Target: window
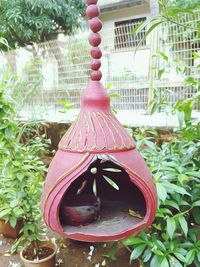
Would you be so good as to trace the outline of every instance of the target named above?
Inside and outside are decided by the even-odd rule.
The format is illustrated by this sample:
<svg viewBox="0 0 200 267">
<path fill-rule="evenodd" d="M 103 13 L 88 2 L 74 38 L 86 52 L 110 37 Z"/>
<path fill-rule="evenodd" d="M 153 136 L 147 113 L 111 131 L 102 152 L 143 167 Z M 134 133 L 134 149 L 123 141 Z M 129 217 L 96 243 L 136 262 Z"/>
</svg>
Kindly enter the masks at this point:
<svg viewBox="0 0 200 267">
<path fill-rule="evenodd" d="M 147 19 L 145 18 L 137 18 L 139 19 L 134 19 L 116 22 L 115 23 L 115 49 L 120 49 L 136 47 L 144 36 L 145 34 L 145 29 L 143 29 L 140 33 L 135 36 L 134 37 L 131 33 L 132 31 L 137 25 Z M 142 47 L 146 45 L 146 41 L 145 39 L 142 43 Z"/>
</svg>

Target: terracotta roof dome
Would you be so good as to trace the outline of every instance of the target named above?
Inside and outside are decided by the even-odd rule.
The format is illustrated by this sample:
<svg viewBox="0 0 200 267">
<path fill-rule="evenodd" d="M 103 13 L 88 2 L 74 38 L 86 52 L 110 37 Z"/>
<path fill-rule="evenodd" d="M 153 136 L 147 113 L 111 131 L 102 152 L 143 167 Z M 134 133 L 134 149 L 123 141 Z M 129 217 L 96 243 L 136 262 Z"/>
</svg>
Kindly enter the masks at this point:
<svg viewBox="0 0 200 267">
<path fill-rule="evenodd" d="M 82 152 L 86 152 L 88 151 L 97 153 L 102 152 L 117 151 L 131 149 L 135 147 L 135 144 L 133 140 L 126 131 L 113 114 L 110 107 L 110 99 L 108 94 L 99 81 L 90 81 L 89 85 L 85 91 L 82 98 L 81 112 L 79 113 L 78 117 L 71 126 L 67 132 L 61 140 L 59 144 L 59 149 L 67 151 Z"/>
</svg>

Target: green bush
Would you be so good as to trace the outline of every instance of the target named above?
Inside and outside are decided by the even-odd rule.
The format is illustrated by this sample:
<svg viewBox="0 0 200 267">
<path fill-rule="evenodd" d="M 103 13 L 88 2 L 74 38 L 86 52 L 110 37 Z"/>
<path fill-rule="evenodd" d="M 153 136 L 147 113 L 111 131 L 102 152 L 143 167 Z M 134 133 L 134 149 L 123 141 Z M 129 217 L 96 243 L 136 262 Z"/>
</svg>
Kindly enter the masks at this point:
<svg viewBox="0 0 200 267">
<path fill-rule="evenodd" d="M 45 228 L 43 225 L 42 218 L 39 207 L 46 169 L 45 165 L 40 158 L 41 153 L 44 153 L 47 149 L 47 143 L 44 141 L 42 136 L 38 136 L 33 130 L 31 134 L 27 130 L 29 123 L 21 125 L 18 121 L 14 106 L 14 102 L 10 96 L 10 91 L 12 88 L 12 80 L 6 72 L 0 84 L 0 123 L 1 127 L 0 136 L 0 217 L 11 224 L 10 225 L 14 228 L 19 220 L 23 222 L 23 227 L 21 230 L 21 237 L 17 240 L 11 251 L 15 251 L 19 245 L 26 246 L 33 242 L 38 240 Z M 24 144 L 21 142 L 23 134 L 26 132 L 26 143 Z"/>
<path fill-rule="evenodd" d="M 200 97 L 199 91 L 200 89 L 199 76 L 192 75 L 188 76 L 190 66 L 185 59 L 171 59 L 162 52 L 158 52 L 156 56 L 162 57 L 163 61 L 161 69 L 157 69 L 158 85 L 162 77 L 170 65 L 174 66 L 178 75 L 181 75 L 184 81 L 184 86 L 183 90 L 186 91 L 192 87 L 194 93 L 186 99 L 179 99 L 174 105 L 168 102 L 168 97 L 171 93 L 164 88 L 163 91 L 159 88 L 153 88 L 153 97 L 150 103 L 150 109 L 152 113 L 159 111 L 176 114 L 179 122 L 179 129 L 173 135 L 168 142 L 157 143 L 158 133 L 154 130 L 137 130 L 133 134 L 137 141 L 138 149 L 145 159 L 153 175 L 157 190 L 158 196 L 158 206 L 155 220 L 149 228 L 142 232 L 125 240 L 124 244 L 132 248 L 130 261 L 140 258 L 141 266 L 154 267 L 184 267 L 192 265 L 198 267 L 200 266 L 200 178 L 200 123 L 192 118 L 193 109 L 198 106 Z M 196 15 L 195 10 L 184 10 L 178 7 L 170 6 L 170 2 L 160 0 L 161 14 L 148 20 L 140 25 L 134 30 L 133 34 L 138 34 L 142 29 L 148 25 L 148 30 L 145 37 L 159 25 L 163 23 L 169 22 L 176 25 L 176 20 L 181 13 Z M 187 28 L 191 34 L 194 30 L 184 22 L 178 26 Z M 194 51 L 193 56 L 194 61 L 200 58 L 200 54 Z M 194 67 L 198 74 L 200 66 L 198 60 Z M 197 35 L 199 24 L 194 31 Z"/>
<path fill-rule="evenodd" d="M 124 241 L 124 245 L 132 246 L 131 261 L 140 257 L 142 266 L 167 267 L 175 267 L 188 266 L 193 262 L 197 267 L 200 266 L 200 241 L 197 236 L 200 231 L 197 226 L 200 222 L 200 176 L 199 172 L 200 162 L 200 143 L 198 140 L 190 141 L 183 139 L 180 133 L 175 136 L 173 140 L 169 142 L 165 142 L 160 146 L 155 142 L 157 135 L 155 131 L 141 131 L 137 130 L 134 134 L 137 141 L 138 148 L 145 159 L 150 169 L 153 174 L 157 189 L 159 202 L 155 221 L 151 227 L 145 231 Z"/>
</svg>

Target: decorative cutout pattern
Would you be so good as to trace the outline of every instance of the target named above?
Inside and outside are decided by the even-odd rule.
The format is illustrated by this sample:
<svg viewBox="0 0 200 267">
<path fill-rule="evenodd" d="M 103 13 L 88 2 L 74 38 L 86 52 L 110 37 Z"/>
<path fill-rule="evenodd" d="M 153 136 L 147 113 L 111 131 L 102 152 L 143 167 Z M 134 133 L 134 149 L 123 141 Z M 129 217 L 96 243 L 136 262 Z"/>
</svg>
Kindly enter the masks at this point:
<svg viewBox="0 0 200 267">
<path fill-rule="evenodd" d="M 136 148 L 133 139 L 129 136 L 125 130 L 112 114 L 113 113 L 99 112 L 84 112 L 79 114 L 78 118 L 75 121 L 62 139 L 59 145 L 59 149 L 67 151 L 84 152 L 90 152 L 94 151 L 97 152 L 126 150 Z"/>
</svg>

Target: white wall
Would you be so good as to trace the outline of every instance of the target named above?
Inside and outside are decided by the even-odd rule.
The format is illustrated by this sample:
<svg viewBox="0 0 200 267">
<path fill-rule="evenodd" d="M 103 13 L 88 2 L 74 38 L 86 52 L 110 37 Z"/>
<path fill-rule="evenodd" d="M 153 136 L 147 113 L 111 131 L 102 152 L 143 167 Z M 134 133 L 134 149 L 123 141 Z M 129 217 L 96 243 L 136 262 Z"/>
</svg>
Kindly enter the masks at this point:
<svg viewBox="0 0 200 267">
<path fill-rule="evenodd" d="M 133 73 L 137 76 L 146 76 L 148 75 L 149 61 L 149 51 L 147 50 L 141 50 L 136 53 L 133 51 L 114 53 L 110 56 L 110 69 L 112 76 L 116 76 L 123 73 L 128 71 Z"/>
<path fill-rule="evenodd" d="M 122 2 L 122 0 L 99 0 L 98 3 L 100 6 L 103 5 L 114 3 Z"/>
<path fill-rule="evenodd" d="M 101 14 L 101 19 L 103 22 L 103 33 L 101 34 L 102 38 L 102 42 L 101 47 L 104 52 L 105 57 L 102 63 L 102 71 L 104 75 L 107 75 L 109 69 L 112 76 L 119 76 L 126 71 L 132 71 L 135 75 L 140 76 L 148 76 L 149 68 L 149 58 L 150 54 L 149 41 L 148 39 L 146 47 L 139 48 L 136 54 L 134 48 L 128 50 L 126 49 L 120 51 L 114 48 L 115 32 L 115 22 L 132 19 L 140 18 L 149 16 L 150 12 L 149 6 L 146 3 L 146 5 L 135 7 L 108 12 Z"/>
</svg>

